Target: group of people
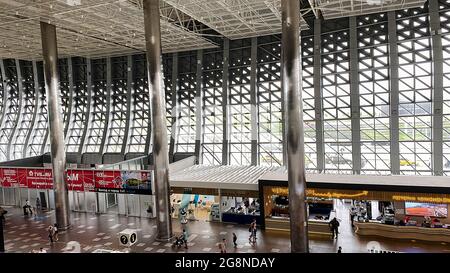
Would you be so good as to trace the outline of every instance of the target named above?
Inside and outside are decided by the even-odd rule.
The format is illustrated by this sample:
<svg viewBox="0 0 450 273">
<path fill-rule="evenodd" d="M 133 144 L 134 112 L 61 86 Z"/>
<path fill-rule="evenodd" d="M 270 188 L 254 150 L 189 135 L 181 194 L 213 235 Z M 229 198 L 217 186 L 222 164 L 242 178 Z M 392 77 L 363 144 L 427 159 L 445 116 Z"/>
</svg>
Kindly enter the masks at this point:
<svg viewBox="0 0 450 273">
<path fill-rule="evenodd" d="M 48 237 L 51 243 L 55 242 L 59 240 L 58 235 L 58 230 L 56 222 L 53 226 L 51 224 L 47 229 L 48 233 Z"/>
</svg>

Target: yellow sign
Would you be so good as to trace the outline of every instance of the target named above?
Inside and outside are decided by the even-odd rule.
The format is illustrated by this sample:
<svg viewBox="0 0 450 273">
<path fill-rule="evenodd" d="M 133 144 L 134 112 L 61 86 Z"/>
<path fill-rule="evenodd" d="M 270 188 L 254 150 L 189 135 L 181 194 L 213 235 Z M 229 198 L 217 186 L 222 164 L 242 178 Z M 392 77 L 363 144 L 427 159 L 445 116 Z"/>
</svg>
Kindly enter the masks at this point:
<svg viewBox="0 0 450 273">
<path fill-rule="evenodd" d="M 330 192 L 322 192 L 324 193 L 317 192 L 313 189 L 307 189 L 307 196 L 314 197 L 327 198 L 344 199 L 349 198 L 353 198 L 367 196 L 369 192 L 368 191 L 364 191 L 357 193 L 352 194 L 348 193 Z"/>
<path fill-rule="evenodd" d="M 450 203 L 450 198 L 442 197 L 437 197 L 417 196 L 399 195 L 393 195 L 392 198 L 395 201 L 409 201 L 413 202 L 415 201 L 419 202 L 438 203 Z"/>
</svg>

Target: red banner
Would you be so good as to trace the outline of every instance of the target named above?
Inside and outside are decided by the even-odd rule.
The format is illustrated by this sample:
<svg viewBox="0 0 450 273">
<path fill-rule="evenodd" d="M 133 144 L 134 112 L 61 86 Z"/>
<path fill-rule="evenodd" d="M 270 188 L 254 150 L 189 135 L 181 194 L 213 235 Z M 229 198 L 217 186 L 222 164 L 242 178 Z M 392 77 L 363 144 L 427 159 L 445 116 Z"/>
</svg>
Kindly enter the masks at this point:
<svg viewBox="0 0 450 273">
<path fill-rule="evenodd" d="M 71 191 L 95 191 L 94 172 L 93 170 L 67 170 L 67 180 L 68 190 Z"/>
<path fill-rule="evenodd" d="M 9 188 L 10 187 L 19 187 L 19 182 L 17 176 L 17 170 L 19 169 L 7 168 L 3 168 L 1 174 L 1 176 L 0 180 L 2 180 L 2 186 L 5 187 Z"/>
<path fill-rule="evenodd" d="M 138 171 L 132 170 L 128 171 L 112 170 L 84 170 L 72 169 L 66 171 L 66 181 L 69 191 L 91 191 L 124 193 L 147 194 L 151 194 L 151 173 L 147 171 Z M 53 184 L 52 169 L 22 168 L 0 168 L 0 186 L 5 187 L 17 187 L 37 189 L 53 189 Z"/>
<path fill-rule="evenodd" d="M 17 169 L 17 179 L 21 188 L 26 188 L 28 187 L 28 183 L 27 179 L 28 175 L 27 173 L 28 169 Z"/>
<path fill-rule="evenodd" d="M 110 189 L 119 189 L 122 187 L 122 183 L 121 172 L 119 171 L 95 171 L 95 187 L 97 188 Z"/>
<path fill-rule="evenodd" d="M 47 189 L 53 189 L 53 183 L 52 170 L 50 169 L 26 169 L 27 173 L 26 172 L 27 176 L 28 188 Z"/>
</svg>

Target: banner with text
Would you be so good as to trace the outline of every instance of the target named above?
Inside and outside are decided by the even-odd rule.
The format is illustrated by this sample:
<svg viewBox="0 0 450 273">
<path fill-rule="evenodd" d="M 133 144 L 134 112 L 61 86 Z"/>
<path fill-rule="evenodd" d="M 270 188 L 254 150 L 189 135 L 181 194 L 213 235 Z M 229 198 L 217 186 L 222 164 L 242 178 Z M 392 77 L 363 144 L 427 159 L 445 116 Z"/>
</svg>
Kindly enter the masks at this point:
<svg viewBox="0 0 450 273">
<path fill-rule="evenodd" d="M 114 170 L 92 170 L 70 169 L 66 171 L 66 181 L 69 191 L 79 191 L 120 193 L 141 194 L 151 195 L 151 172 L 147 171 L 140 171 L 132 170 L 128 171 Z M 0 186 L 7 188 L 16 187 L 38 189 L 53 189 L 52 169 L 24 168 L 0 168 Z"/>
</svg>

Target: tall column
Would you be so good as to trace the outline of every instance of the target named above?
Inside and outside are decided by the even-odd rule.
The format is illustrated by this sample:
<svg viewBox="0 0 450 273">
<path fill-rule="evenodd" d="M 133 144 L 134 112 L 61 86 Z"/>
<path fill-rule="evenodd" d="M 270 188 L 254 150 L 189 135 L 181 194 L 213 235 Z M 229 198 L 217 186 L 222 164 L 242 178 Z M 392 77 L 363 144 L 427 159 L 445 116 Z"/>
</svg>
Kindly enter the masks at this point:
<svg viewBox="0 0 450 273">
<path fill-rule="evenodd" d="M 388 28 L 389 50 L 389 56 L 390 88 L 390 133 L 391 137 L 390 144 L 390 150 L 391 172 L 392 174 L 396 175 L 400 174 L 399 130 L 399 63 L 397 43 L 398 39 L 396 29 L 396 22 L 395 11 L 390 11 L 388 14 Z"/>
<path fill-rule="evenodd" d="M 196 114 L 195 112 L 196 120 L 196 131 L 195 148 L 196 164 L 202 164 L 202 140 L 203 133 L 202 135 L 203 130 L 202 125 L 203 116 L 202 85 L 203 87 L 202 76 L 203 50 L 197 50 L 197 54 L 196 77 L 196 89 L 195 98 Z"/>
<path fill-rule="evenodd" d="M 111 111 L 111 98 L 112 76 L 112 72 L 111 57 L 107 57 L 106 60 L 106 117 L 103 132 L 103 136 L 101 141 L 100 154 L 103 154 L 106 150 L 106 146 L 109 133 L 109 127 L 111 123 L 112 114 L 110 113 Z"/>
<path fill-rule="evenodd" d="M 355 15 L 349 18 L 350 46 L 350 86 L 351 108 L 351 124 L 352 146 L 352 168 L 353 174 L 360 174 L 361 170 L 361 161 L 360 126 L 360 114 L 359 110 L 360 106 L 359 99 L 359 82 L 358 59 L 357 25 Z"/>
<path fill-rule="evenodd" d="M 132 94 L 134 90 L 132 72 L 133 63 L 132 56 L 130 55 L 128 56 L 127 57 L 127 101 L 126 120 L 126 124 L 125 128 L 124 137 L 121 149 L 121 154 L 125 156 L 127 146 L 129 145 L 131 136 L 130 137 L 131 132 L 130 128 L 132 123 L 132 112 L 133 102 L 134 100 Z"/>
<path fill-rule="evenodd" d="M 65 139 L 68 138 L 69 127 L 71 123 L 72 115 L 72 107 L 74 90 L 73 75 L 72 57 L 68 57 L 67 60 L 67 66 L 69 86 L 69 99 L 66 111 L 66 119 L 64 129 L 64 135 Z M 45 140 L 48 139 L 46 135 Z"/>
<path fill-rule="evenodd" d="M 290 229 L 291 245 L 291 252 L 298 252 L 302 253 L 309 252 L 307 217 L 306 186 L 305 176 L 303 114 L 301 101 L 300 82 L 300 50 L 299 46 L 300 34 L 299 26 L 300 20 L 300 8 L 299 1 L 282 0 L 281 4 L 282 9 L 282 89 L 284 94 L 285 104 L 285 121 L 287 153 L 289 196 Z"/>
<path fill-rule="evenodd" d="M 432 124 L 433 128 L 432 134 L 433 140 L 432 139 L 433 147 L 432 152 L 433 156 L 432 163 L 432 167 L 434 175 L 439 176 L 443 175 L 443 76 L 443 53 L 440 22 L 439 9 L 439 5 L 438 1 L 429 1 L 429 8 L 430 24 L 432 39 L 433 72 L 433 91 L 432 95 L 433 101 L 433 120 Z"/>
<path fill-rule="evenodd" d="M 56 27 L 41 21 L 40 25 L 41 29 L 45 85 L 48 105 L 48 121 L 49 125 L 53 173 L 55 208 L 56 206 L 56 221 L 58 228 L 63 230 L 70 228 L 70 220 L 69 207 L 68 190 L 65 181 L 65 169 L 66 161 L 64 137 L 64 132 L 61 107 L 61 98 L 57 65 L 57 61 L 58 55 L 57 50 Z"/>
<path fill-rule="evenodd" d="M 257 92 L 256 88 L 257 76 L 257 37 L 253 37 L 251 40 L 251 69 L 250 76 L 251 74 L 250 83 L 250 89 L 251 111 L 251 165 L 258 165 L 258 126 L 257 101 Z"/>
<path fill-rule="evenodd" d="M 84 128 L 79 147 L 79 151 L 78 152 L 80 156 L 80 161 L 81 159 L 81 154 L 87 151 L 86 147 L 87 148 L 86 144 L 88 141 L 88 137 L 89 137 L 88 133 L 90 129 L 92 126 L 92 117 L 91 112 L 93 108 L 93 98 L 92 73 L 92 66 L 91 59 L 87 57 L 86 62 L 86 83 L 87 103 L 86 120 Z"/>
<path fill-rule="evenodd" d="M 178 99 L 178 53 L 174 52 L 176 53 L 172 53 L 172 85 L 171 90 L 172 110 L 171 114 L 172 118 L 172 124 L 170 143 L 169 154 L 170 158 L 173 158 L 177 138 L 179 130 L 178 123 L 180 109 Z"/>
<path fill-rule="evenodd" d="M 322 99 L 321 76 L 321 36 L 321 19 L 314 19 L 314 66 L 313 71 L 314 91 L 315 115 L 316 141 L 317 169 L 320 173 L 324 172 L 325 166 L 325 155 L 323 127 L 323 120 Z"/>
<path fill-rule="evenodd" d="M 229 105 L 229 97 L 228 82 L 229 78 L 228 74 L 229 68 L 229 39 L 224 38 L 223 61 L 223 66 L 222 89 L 222 100 L 223 134 L 222 157 L 222 165 L 228 165 L 229 151 L 229 143 L 230 123 L 229 112 L 230 114 Z"/>
<path fill-rule="evenodd" d="M 162 78 L 161 63 L 161 44 L 160 19 L 159 0 L 144 0 L 143 2 L 146 51 L 148 77 L 151 107 L 151 114 L 153 138 L 154 183 L 155 188 L 157 223 L 157 240 L 170 240 L 172 237 L 172 228 L 170 212 L 170 203 L 169 168 L 167 136 L 167 130 L 165 120 L 165 98 Z"/>
</svg>

